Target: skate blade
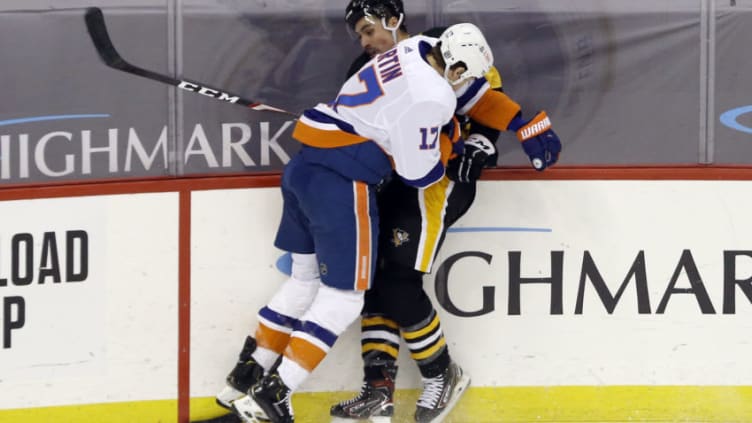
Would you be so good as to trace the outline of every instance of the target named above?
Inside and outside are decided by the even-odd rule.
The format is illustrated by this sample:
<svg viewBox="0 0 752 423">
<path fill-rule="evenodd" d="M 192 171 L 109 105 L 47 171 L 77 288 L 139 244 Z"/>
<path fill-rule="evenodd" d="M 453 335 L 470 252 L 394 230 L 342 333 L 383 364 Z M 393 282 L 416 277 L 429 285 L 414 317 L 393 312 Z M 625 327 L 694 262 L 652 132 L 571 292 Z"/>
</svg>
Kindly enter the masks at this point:
<svg viewBox="0 0 752 423">
<path fill-rule="evenodd" d="M 219 394 L 216 395 L 215 400 L 218 405 L 231 411 L 231 406 L 232 402 L 241 398 L 245 396 L 246 394 L 228 385 L 226 385 Z"/>
<path fill-rule="evenodd" d="M 430 422 L 432 423 L 439 423 L 443 421 L 450 413 L 467 389 L 469 385 L 471 380 L 469 375 L 463 371 L 463 373 L 459 381 L 453 390 L 452 397 L 450 401 L 441 413 L 437 417 Z"/>
<path fill-rule="evenodd" d="M 245 396 L 242 398 L 232 402 L 231 406 L 234 413 L 245 423 L 262 423 L 271 421 L 266 414 L 266 412 L 249 396 Z"/>
</svg>

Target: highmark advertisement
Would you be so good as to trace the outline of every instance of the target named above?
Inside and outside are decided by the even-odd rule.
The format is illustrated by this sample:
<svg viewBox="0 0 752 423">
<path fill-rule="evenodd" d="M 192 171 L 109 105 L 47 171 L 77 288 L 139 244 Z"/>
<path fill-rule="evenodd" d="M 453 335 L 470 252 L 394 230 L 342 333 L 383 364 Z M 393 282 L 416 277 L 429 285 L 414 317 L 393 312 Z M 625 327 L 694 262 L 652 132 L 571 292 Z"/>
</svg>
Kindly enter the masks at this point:
<svg viewBox="0 0 752 423">
<path fill-rule="evenodd" d="M 677 1 L 656 6 L 647 2 L 600 2 L 592 0 L 522 1 L 469 0 L 464 2 L 417 1 L 406 5 L 408 27 L 412 33 L 468 20 L 480 26 L 492 47 L 505 92 L 522 106 L 523 119 L 545 109 L 564 145 L 560 165 L 716 165 L 746 163 L 752 155 L 750 97 L 741 87 L 750 86 L 751 62 L 738 53 L 750 37 L 752 13 L 744 2 Z M 235 173 L 278 172 L 300 145 L 291 137 L 295 116 L 252 110 L 105 66 L 87 34 L 84 21 L 85 7 L 61 9 L 41 0 L 32 5 L 16 0 L 0 5 L 0 50 L 4 66 L 0 81 L 6 101 L 0 104 L 0 182 L 12 184 Z M 163 75 L 194 80 L 229 93 L 219 98 L 238 96 L 299 113 L 306 109 L 335 99 L 350 65 L 363 49 L 343 24 L 343 5 L 330 2 L 251 2 L 194 0 L 179 7 L 143 2 L 100 1 L 116 50 L 130 63 Z M 498 142 L 500 166 L 525 166 L 528 162 L 513 134 L 505 133 Z M 24 54 L 31 39 L 37 55 Z M 715 16 L 703 6 L 714 4 Z M 288 34 L 278 28 L 297 28 Z"/>
<path fill-rule="evenodd" d="M 741 181 L 483 181 L 474 207 L 451 229 L 430 274 L 425 277 L 425 289 L 434 299 L 453 356 L 472 376 L 474 388 L 661 386 L 748 386 L 750 344 L 743 335 L 752 329 L 752 231 L 746 215 L 752 204 Z M 282 206 L 278 187 L 195 191 L 190 196 L 190 250 L 190 321 L 178 322 L 178 251 L 179 193 L 172 192 L 0 202 L 0 282 L 2 342 L 0 366 L 4 396 L 0 400 L 0 410 L 63 405 L 174 399 L 178 388 L 178 327 L 190 328 L 190 384 L 190 398 L 211 398 L 221 387 L 243 340 L 256 326 L 256 314 L 287 276 L 285 253 L 271 246 Z M 301 388 L 301 393 L 356 390 L 360 383 L 359 327 L 356 323 L 343 334 L 327 358 Z M 399 389 L 418 388 L 421 379 L 403 348 L 398 379 Z M 398 240 L 405 244 L 415 237 L 403 230 Z"/>
<path fill-rule="evenodd" d="M 61 115 L 33 116 L 0 121 L 0 181 L 52 181 L 75 179 L 123 177 L 141 175 L 163 176 L 176 173 L 185 168 L 198 168 L 220 173 L 239 168 L 262 170 L 280 169 L 300 147 L 289 138 L 294 121 L 225 122 L 209 127 L 198 122 L 185 130 L 186 141 L 182 151 L 175 151 L 175 143 L 168 143 L 168 127 L 154 128 L 124 125 L 122 121 L 108 114 Z M 281 138 L 287 141 L 285 147 L 280 142 Z"/>
<path fill-rule="evenodd" d="M 436 303 L 452 353 L 472 375 L 474 386 L 630 385 L 743 385 L 749 383 L 742 369 L 752 347 L 740 334 L 752 330 L 752 245 L 749 241 L 752 231 L 744 212 L 752 203 L 738 195 L 744 184 L 734 182 L 600 181 L 490 182 L 481 182 L 475 206 L 450 230 L 425 287 Z M 275 190 L 232 190 L 198 193 L 194 198 L 194 218 L 207 223 L 194 233 L 193 242 L 197 249 L 193 277 L 193 353 L 204 364 L 192 368 L 192 395 L 210 395 L 221 386 L 226 367 L 237 352 L 233 347 L 223 352 L 200 345 L 235 345 L 255 327 L 255 313 L 286 277 L 285 253 L 273 248 L 274 227 L 268 225 L 281 204 Z M 356 324 L 336 344 L 332 354 L 303 386 L 306 391 L 356 389 L 360 382 L 359 332 Z M 404 355 L 398 383 L 403 387 L 417 387 L 420 379 Z M 261 220 L 247 218 L 253 210 L 263 211 Z M 209 220 L 220 212 L 226 219 Z M 402 234 L 401 241 L 410 240 L 412 234 Z M 221 303 L 222 314 L 215 313 Z"/>
</svg>

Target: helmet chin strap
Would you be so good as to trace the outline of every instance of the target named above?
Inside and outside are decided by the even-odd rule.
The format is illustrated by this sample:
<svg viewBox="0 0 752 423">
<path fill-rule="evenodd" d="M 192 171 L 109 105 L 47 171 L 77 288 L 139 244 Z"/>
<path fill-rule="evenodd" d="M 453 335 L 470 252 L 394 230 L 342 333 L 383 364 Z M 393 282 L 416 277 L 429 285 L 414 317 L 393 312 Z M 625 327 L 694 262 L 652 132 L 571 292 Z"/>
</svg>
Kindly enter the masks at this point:
<svg viewBox="0 0 752 423">
<path fill-rule="evenodd" d="M 400 13 L 398 20 L 398 22 L 392 27 L 388 26 L 385 16 L 381 18 L 381 21 L 383 28 L 391 32 L 392 34 L 393 39 L 396 45 L 398 42 L 397 31 L 402 24 L 404 19 L 404 14 Z"/>
<path fill-rule="evenodd" d="M 450 66 L 446 65 L 444 72 L 444 77 L 446 81 L 450 83 L 453 87 L 457 88 L 462 84 L 469 81 L 468 77 L 466 76 L 461 75 L 457 80 L 453 81 L 449 80 Z M 465 73 L 467 72 L 463 72 L 463 74 Z"/>
</svg>

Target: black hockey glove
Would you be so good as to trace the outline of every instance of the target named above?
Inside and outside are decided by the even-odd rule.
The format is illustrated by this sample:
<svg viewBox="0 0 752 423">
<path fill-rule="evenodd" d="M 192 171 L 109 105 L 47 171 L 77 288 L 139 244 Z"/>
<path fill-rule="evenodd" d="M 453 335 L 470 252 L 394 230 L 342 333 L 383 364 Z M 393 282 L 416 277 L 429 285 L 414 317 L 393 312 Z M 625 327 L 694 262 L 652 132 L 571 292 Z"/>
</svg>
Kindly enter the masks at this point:
<svg viewBox="0 0 752 423">
<path fill-rule="evenodd" d="M 486 137 L 480 134 L 471 134 L 464 142 L 464 149 L 463 154 L 451 160 L 448 165 L 447 171 L 447 175 L 451 180 L 461 183 L 471 183 L 478 180 L 485 165 L 486 159 L 496 151 L 493 143 Z"/>
<path fill-rule="evenodd" d="M 517 137 L 521 142 L 523 149 L 528 156 L 533 167 L 538 171 L 542 171 L 555 164 L 558 160 L 561 149 L 561 143 L 558 137 L 551 128 L 551 123 L 545 112 L 541 111 L 536 114 L 533 118 L 526 122 L 519 118 L 519 116 L 514 119 L 510 125 L 510 129 L 516 131 Z"/>
</svg>

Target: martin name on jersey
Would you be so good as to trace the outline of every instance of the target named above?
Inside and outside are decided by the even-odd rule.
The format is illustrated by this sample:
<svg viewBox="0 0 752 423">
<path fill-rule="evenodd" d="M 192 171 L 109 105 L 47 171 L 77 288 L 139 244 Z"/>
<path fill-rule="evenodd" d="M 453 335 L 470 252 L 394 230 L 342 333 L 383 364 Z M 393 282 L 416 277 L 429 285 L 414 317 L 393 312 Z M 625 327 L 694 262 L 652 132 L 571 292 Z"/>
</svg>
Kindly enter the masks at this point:
<svg viewBox="0 0 752 423">
<path fill-rule="evenodd" d="M 451 85 L 426 61 L 426 56 L 439 39 L 422 36 L 416 36 L 403 41 L 392 49 L 373 58 L 345 82 L 336 99 L 328 104 L 321 103 L 302 114 L 292 135 L 303 144 L 300 152 L 306 160 L 326 166 L 351 179 L 376 184 L 391 174 L 392 168 L 407 184 L 417 187 L 426 187 L 441 179 L 444 175 L 446 165 L 459 134 L 453 118 L 458 103 Z"/>
</svg>

